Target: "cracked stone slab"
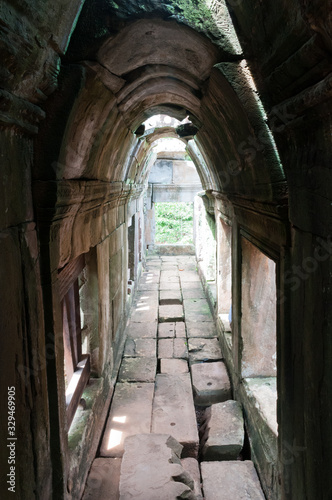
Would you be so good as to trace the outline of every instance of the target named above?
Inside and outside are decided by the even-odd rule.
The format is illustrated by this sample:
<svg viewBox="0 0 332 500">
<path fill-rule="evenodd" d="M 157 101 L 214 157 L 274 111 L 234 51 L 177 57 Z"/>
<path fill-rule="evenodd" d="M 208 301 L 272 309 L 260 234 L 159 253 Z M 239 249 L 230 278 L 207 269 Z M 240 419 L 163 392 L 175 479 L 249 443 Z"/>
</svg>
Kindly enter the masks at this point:
<svg viewBox="0 0 332 500">
<path fill-rule="evenodd" d="M 180 291 L 181 290 L 162 290 L 160 291 L 159 300 L 159 304 L 162 305 L 181 305 L 182 303 L 182 295 Z"/>
<path fill-rule="evenodd" d="M 199 443 L 196 418 L 193 399 L 191 381 L 189 373 L 178 375 L 158 374 L 156 378 L 155 395 L 153 404 L 152 423 L 152 433 L 169 433 L 183 445 L 183 458 L 188 457 L 192 457 L 197 458 Z"/>
<path fill-rule="evenodd" d="M 189 369 L 187 361 L 183 359 L 178 359 L 172 358 L 174 359 L 161 359 L 160 366 L 160 372 L 163 374 L 175 374 L 188 373 Z"/>
<path fill-rule="evenodd" d="M 197 321 L 201 322 L 208 321 L 214 321 L 210 310 L 209 305 L 206 299 L 199 299 L 193 298 L 191 299 L 186 299 L 183 301 L 186 321 Z"/>
<path fill-rule="evenodd" d="M 168 339 L 162 339 L 158 340 L 158 358 L 160 359 L 165 358 L 163 359 L 171 358 L 188 359 L 188 352 L 187 343 L 185 338 L 177 338 L 173 339 L 172 338 Z"/>
<path fill-rule="evenodd" d="M 205 500 L 228 500 L 232 499 L 241 500 L 265 500 L 253 462 L 249 461 L 223 461 L 221 462 L 201 462 L 201 468 L 204 494 Z"/>
<path fill-rule="evenodd" d="M 151 357 L 156 356 L 156 339 L 145 338 L 145 339 L 140 338 L 138 339 L 129 338 L 126 341 L 124 352 L 124 357 Z"/>
<path fill-rule="evenodd" d="M 174 438 L 168 434 L 139 434 L 129 437 L 125 441 L 125 450 L 122 462 L 120 481 L 120 500 L 127 500 L 131 498 L 137 500 L 155 500 L 159 499 L 168 500 L 173 500 L 180 498 L 191 500 L 196 500 L 197 498 L 194 492 L 194 481 L 189 472 L 185 470 L 181 463 L 180 458 L 182 447 Z"/>
<path fill-rule="evenodd" d="M 119 382 L 154 382 L 156 373 L 157 363 L 157 357 L 151 357 L 149 358 L 145 357 L 138 357 L 134 358 L 123 358 L 120 369 L 119 376 Z"/>
<path fill-rule="evenodd" d="M 192 337 L 197 338 L 213 338 L 217 337 L 217 331 L 215 325 L 213 321 L 207 322 L 209 321 L 203 322 L 196 322 L 186 321 L 187 336 L 188 338 Z"/>
<path fill-rule="evenodd" d="M 192 381 L 195 404 L 199 406 L 207 406 L 216 403 L 222 402 L 231 399 L 231 386 L 225 364 L 221 361 L 217 362 L 201 363 L 196 363 L 191 366 Z"/>
<path fill-rule="evenodd" d="M 181 305 L 162 305 L 160 306 L 159 307 L 159 321 L 160 323 L 165 322 L 172 322 L 183 321 L 184 319 L 184 315 L 183 306 Z"/>
<path fill-rule="evenodd" d="M 201 487 L 201 476 L 198 461 L 194 458 L 189 457 L 184 459 L 183 460 L 182 458 L 181 463 L 184 468 L 190 475 L 193 478 L 194 482 L 194 491 L 196 495 L 197 500 L 203 500 L 202 492 Z"/>
<path fill-rule="evenodd" d="M 157 336 L 157 322 L 145 323 L 141 323 L 129 321 L 126 331 L 127 337 L 136 339 L 141 338 L 156 338 Z"/>
<path fill-rule="evenodd" d="M 100 455 L 104 457 L 122 457 L 124 449 L 124 441 L 126 437 L 139 433 L 149 433 L 151 428 L 152 407 L 154 392 L 154 383 L 117 383 L 115 389 L 110 412 L 106 425 L 100 450 Z"/>
<path fill-rule="evenodd" d="M 93 462 L 91 469 L 88 476 L 84 494 L 81 500 L 94 500 L 98 497 L 98 500 L 106 500 L 119 498 L 119 489 L 120 473 L 122 458 L 96 458 Z"/>
<path fill-rule="evenodd" d="M 188 343 L 189 359 L 191 364 L 200 362 L 213 360 L 217 361 L 222 359 L 223 357 L 218 339 L 216 338 L 209 339 L 201 338 L 188 338 Z"/>
<path fill-rule="evenodd" d="M 214 404 L 206 410 L 206 420 L 200 428 L 203 461 L 207 461 L 236 460 L 242 450 L 244 442 L 244 422 L 241 404 L 233 400 L 229 400 L 221 403 Z"/>
</svg>

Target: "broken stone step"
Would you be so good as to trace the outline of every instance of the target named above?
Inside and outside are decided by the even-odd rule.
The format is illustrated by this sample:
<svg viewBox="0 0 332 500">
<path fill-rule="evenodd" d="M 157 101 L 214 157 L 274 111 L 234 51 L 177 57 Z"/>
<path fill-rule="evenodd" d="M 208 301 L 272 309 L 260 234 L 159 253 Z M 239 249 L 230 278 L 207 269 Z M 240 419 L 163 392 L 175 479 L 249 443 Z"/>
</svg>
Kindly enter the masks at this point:
<svg viewBox="0 0 332 500">
<path fill-rule="evenodd" d="M 188 354 L 187 343 L 185 338 L 177 338 L 173 339 L 158 339 L 158 359 L 178 358 L 179 359 L 188 359 Z"/>
<path fill-rule="evenodd" d="M 136 339 L 130 338 L 126 340 L 124 352 L 124 357 L 151 357 L 156 356 L 156 339 L 144 338 L 146 339 Z"/>
<path fill-rule="evenodd" d="M 202 479 L 204 496 L 205 500 L 257 500 L 266 500 L 261 487 L 253 462 L 249 461 L 224 461 L 222 462 L 202 462 L 201 467 Z"/>
<path fill-rule="evenodd" d="M 161 359 L 160 362 L 160 372 L 163 374 L 175 374 L 188 373 L 189 369 L 187 361 L 183 359 Z"/>
<path fill-rule="evenodd" d="M 151 429 L 152 407 L 154 391 L 154 383 L 141 383 L 137 384 L 133 383 L 117 383 L 111 406 L 111 410 L 107 422 L 99 454 L 103 457 L 122 457 L 124 449 L 124 441 L 126 437 L 139 433 L 149 433 Z"/>
<path fill-rule="evenodd" d="M 183 458 L 188 457 L 197 458 L 199 444 L 196 418 L 193 399 L 190 375 L 186 373 L 179 375 L 160 374 L 156 376 L 155 395 L 153 404 L 152 423 L 152 433 L 169 433 L 179 441 L 183 446 Z"/>
<path fill-rule="evenodd" d="M 154 382 L 156 373 L 157 363 L 157 357 L 137 357 L 135 358 L 123 358 L 120 369 L 118 382 Z"/>
<path fill-rule="evenodd" d="M 188 338 L 192 337 L 195 338 L 212 338 L 217 337 L 217 333 L 215 325 L 213 321 L 209 322 L 208 321 L 204 322 L 194 322 L 186 321 L 186 325 L 187 335 Z"/>
<path fill-rule="evenodd" d="M 195 405 L 200 406 L 208 406 L 212 404 L 222 402 L 231 399 L 231 386 L 226 367 L 223 361 L 217 361 L 219 362 L 197 363 L 190 366 Z"/>
<path fill-rule="evenodd" d="M 209 339 L 201 338 L 189 338 L 188 341 L 188 347 L 190 364 L 199 363 L 204 361 L 215 360 L 221 360 L 223 357 L 218 339 L 216 338 Z"/>
<path fill-rule="evenodd" d="M 182 295 L 180 291 L 181 290 L 162 290 L 160 291 L 159 300 L 159 304 L 162 305 L 181 305 L 182 303 Z"/>
<path fill-rule="evenodd" d="M 119 491 L 120 473 L 122 458 L 98 458 L 94 460 L 88 476 L 84 494 L 81 500 L 119 500 Z"/>
<path fill-rule="evenodd" d="M 222 403 L 214 404 L 206 410 L 206 420 L 202 425 L 200 429 L 202 453 L 204 461 L 236 460 L 242 450 L 244 442 L 244 422 L 241 404 L 233 400 L 229 400 Z"/>
<path fill-rule="evenodd" d="M 184 321 L 184 315 L 183 306 L 181 305 L 163 305 L 159 306 L 159 321 L 160 323 L 165 322 L 179 322 Z"/>
<path fill-rule="evenodd" d="M 129 321 L 126 330 L 126 334 L 128 338 L 132 338 L 136 339 L 141 338 L 157 338 L 157 322 L 147 323 L 141 323 Z"/>
<path fill-rule="evenodd" d="M 194 492 L 194 480 L 182 465 L 180 459 L 182 447 L 173 437 L 168 434 L 139 434 L 129 437 L 125 441 L 125 449 L 122 461 L 120 480 L 120 500 L 126 500 L 130 499 L 141 500 L 171 500 L 179 498 L 185 498 L 191 500 L 196 500 L 197 498 Z"/>
</svg>

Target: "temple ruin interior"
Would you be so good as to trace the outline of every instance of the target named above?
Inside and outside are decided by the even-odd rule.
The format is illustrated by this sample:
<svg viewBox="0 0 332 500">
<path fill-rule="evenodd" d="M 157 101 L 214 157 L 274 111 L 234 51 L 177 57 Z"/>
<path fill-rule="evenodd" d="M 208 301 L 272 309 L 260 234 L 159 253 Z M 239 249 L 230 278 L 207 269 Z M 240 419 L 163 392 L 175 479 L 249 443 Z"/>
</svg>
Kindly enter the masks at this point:
<svg viewBox="0 0 332 500">
<path fill-rule="evenodd" d="M 38 500 L 170 500 L 180 498 L 212 500 L 332 500 L 332 8 L 329 0 L 2 0 L 0 4 L 0 135 L 1 168 L 0 227 L 1 423 L 1 499 Z M 192 244 L 159 243 L 156 239 L 156 205 L 168 203 L 192 203 Z"/>
</svg>

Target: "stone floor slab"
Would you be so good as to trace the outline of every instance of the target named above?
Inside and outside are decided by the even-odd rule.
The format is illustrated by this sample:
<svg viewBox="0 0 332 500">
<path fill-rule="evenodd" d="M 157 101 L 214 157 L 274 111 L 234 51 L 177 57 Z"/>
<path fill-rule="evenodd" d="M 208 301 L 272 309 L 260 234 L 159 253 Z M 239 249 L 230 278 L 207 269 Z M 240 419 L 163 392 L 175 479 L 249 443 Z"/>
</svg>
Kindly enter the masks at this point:
<svg viewBox="0 0 332 500">
<path fill-rule="evenodd" d="M 202 462 L 201 467 L 204 496 L 205 500 L 234 500 L 265 500 L 253 462 L 249 461 L 225 461 L 223 462 Z"/>
<path fill-rule="evenodd" d="M 183 305 L 162 305 L 160 306 L 159 307 L 159 322 L 170 322 L 183 321 L 184 319 Z"/>
<path fill-rule="evenodd" d="M 208 303 L 206 299 L 198 299 L 192 298 L 194 299 L 186 299 L 183 301 L 186 321 L 198 321 L 202 322 L 207 321 L 212 321 L 213 319 Z"/>
<path fill-rule="evenodd" d="M 87 479 L 86 486 L 82 500 L 119 500 L 119 489 L 120 473 L 122 458 L 96 458 L 93 463 Z"/>
<path fill-rule="evenodd" d="M 195 289 L 201 289 L 202 287 L 201 283 L 198 281 L 194 281 L 196 282 L 189 281 L 189 282 L 181 280 L 181 287 L 182 291 L 188 289 L 192 290 Z"/>
<path fill-rule="evenodd" d="M 140 292 L 147 291 L 158 291 L 159 287 L 158 283 L 140 283 L 138 287 L 138 291 Z"/>
<path fill-rule="evenodd" d="M 198 406 L 208 406 L 214 403 L 217 403 L 225 401 L 231 398 L 231 386 L 225 364 L 221 361 L 217 362 L 203 363 L 196 363 L 191 366 L 191 371 L 193 388 L 195 404 Z"/>
<path fill-rule="evenodd" d="M 186 331 L 185 322 L 176 322 L 175 325 L 175 334 L 176 338 L 186 338 Z"/>
<path fill-rule="evenodd" d="M 138 500 L 171 500 L 179 498 L 186 498 L 190 500 L 195 500 L 196 496 L 193 490 L 194 486 L 193 478 L 190 475 L 183 467 L 179 458 L 181 453 L 181 447 L 177 441 L 169 435 L 151 434 L 150 435 L 138 434 L 138 435 L 127 438 L 125 442 L 125 450 L 122 462 L 120 481 L 120 500 L 127 500 L 131 499 Z"/>
<path fill-rule="evenodd" d="M 123 358 L 120 369 L 119 376 L 119 382 L 154 382 L 156 373 L 157 361 L 156 357 L 144 358 L 136 357 L 138 358 Z"/>
<path fill-rule="evenodd" d="M 181 290 L 162 290 L 161 292 L 160 290 L 159 304 L 162 305 L 174 305 L 178 304 L 181 305 L 182 303 L 182 295 L 180 291 Z"/>
<path fill-rule="evenodd" d="M 244 441 L 244 423 L 241 403 L 237 401 L 231 400 L 220 403 L 214 404 L 206 410 L 206 419 L 200 428 L 201 444 L 203 460 L 208 461 L 235 460 L 237 459 L 243 447 Z"/>
<path fill-rule="evenodd" d="M 174 359 L 161 359 L 160 366 L 160 370 L 161 374 L 175 374 L 188 373 L 189 369 L 187 361 L 183 359 L 178 359 L 172 358 Z"/>
<path fill-rule="evenodd" d="M 174 338 L 175 336 L 175 326 L 176 324 L 171 322 L 167 322 L 165 323 L 159 323 L 158 326 L 158 338 Z"/>
<path fill-rule="evenodd" d="M 187 344 L 185 338 L 169 338 L 165 339 L 158 339 L 158 359 L 168 359 L 172 358 L 183 359 L 188 359 L 188 353 Z"/>
<path fill-rule="evenodd" d="M 199 282 L 200 284 L 200 279 L 196 270 L 194 271 L 185 271 L 179 272 L 180 280 L 181 278 L 181 283 L 184 282 L 188 283 L 189 282 Z"/>
<path fill-rule="evenodd" d="M 215 325 L 213 321 L 207 322 L 209 321 L 203 322 L 194 322 L 186 321 L 186 325 L 187 335 L 188 338 L 213 338 L 217 337 L 217 331 Z"/>
<path fill-rule="evenodd" d="M 184 299 L 206 299 L 206 295 L 202 287 L 198 287 L 193 289 L 191 288 L 185 288 L 182 290 L 183 298 Z"/>
<path fill-rule="evenodd" d="M 152 432 L 157 433 L 166 433 L 168 432 L 184 446 L 183 453 L 183 458 L 190 456 L 196 458 L 198 451 L 198 435 L 196 418 L 193 401 L 191 382 L 189 374 L 175 375 L 158 374 L 156 377 L 156 384 L 152 418 Z"/>
<path fill-rule="evenodd" d="M 179 291 L 181 290 L 179 281 L 174 283 L 165 281 L 160 283 L 159 288 L 160 291 L 165 290 L 175 290 Z"/>
<path fill-rule="evenodd" d="M 130 321 L 127 326 L 126 333 L 128 338 L 132 338 L 136 339 L 141 338 L 156 338 L 157 336 L 157 322 L 155 321 L 151 323 L 139 323 Z"/>
<path fill-rule="evenodd" d="M 126 340 L 124 352 L 124 357 L 152 357 L 156 356 L 156 339 L 151 339 L 147 338 L 143 339 L 136 339 L 130 338 Z"/>
<path fill-rule="evenodd" d="M 223 357 L 219 343 L 218 339 L 214 338 L 210 339 L 200 338 L 189 338 L 188 341 L 189 359 L 191 364 L 199 362 L 214 360 L 221 360 Z"/>
<path fill-rule="evenodd" d="M 107 420 L 106 426 L 100 450 L 100 455 L 104 457 L 122 457 L 124 448 L 124 441 L 126 437 L 139 433 L 149 433 L 151 429 L 152 406 L 154 391 L 154 383 L 117 383 L 111 407 L 110 415 Z"/>
</svg>

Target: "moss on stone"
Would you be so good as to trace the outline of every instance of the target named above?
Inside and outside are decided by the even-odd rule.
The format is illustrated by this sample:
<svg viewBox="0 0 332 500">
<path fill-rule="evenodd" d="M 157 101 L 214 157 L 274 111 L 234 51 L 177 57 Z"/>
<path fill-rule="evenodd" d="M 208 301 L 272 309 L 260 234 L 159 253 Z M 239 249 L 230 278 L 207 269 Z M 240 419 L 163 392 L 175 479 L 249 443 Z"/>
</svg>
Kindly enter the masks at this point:
<svg viewBox="0 0 332 500">
<path fill-rule="evenodd" d="M 175 16 L 180 20 L 185 21 L 192 26 L 192 27 L 202 31 L 207 31 L 213 33 L 218 31 L 211 13 L 204 0 L 171 0 L 171 4 L 174 9 Z"/>
</svg>

